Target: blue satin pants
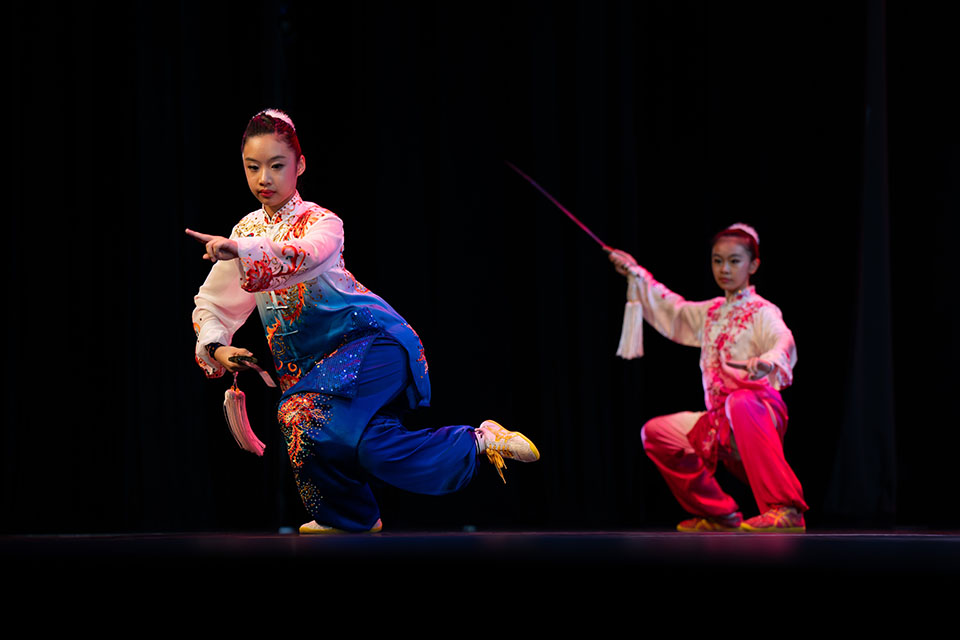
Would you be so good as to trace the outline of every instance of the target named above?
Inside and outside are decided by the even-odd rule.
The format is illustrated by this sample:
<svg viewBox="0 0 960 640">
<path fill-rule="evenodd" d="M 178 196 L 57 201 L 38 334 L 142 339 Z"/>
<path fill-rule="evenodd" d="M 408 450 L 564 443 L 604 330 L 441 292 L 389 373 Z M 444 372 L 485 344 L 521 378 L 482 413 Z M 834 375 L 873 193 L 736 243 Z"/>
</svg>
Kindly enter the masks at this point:
<svg viewBox="0 0 960 640">
<path fill-rule="evenodd" d="M 466 487 L 476 472 L 476 444 L 473 427 L 449 426 L 434 430 L 408 431 L 401 422 L 399 402 L 404 400 L 410 377 L 407 352 L 389 337 L 382 336 L 373 341 L 366 353 L 357 375 L 356 396 L 351 398 L 311 391 L 296 392 L 282 397 L 278 411 L 278 419 L 286 442 L 293 471 L 304 506 L 318 523 L 349 531 L 368 531 L 380 517 L 379 509 L 368 482 L 372 478 L 411 492 L 438 496 Z"/>
</svg>

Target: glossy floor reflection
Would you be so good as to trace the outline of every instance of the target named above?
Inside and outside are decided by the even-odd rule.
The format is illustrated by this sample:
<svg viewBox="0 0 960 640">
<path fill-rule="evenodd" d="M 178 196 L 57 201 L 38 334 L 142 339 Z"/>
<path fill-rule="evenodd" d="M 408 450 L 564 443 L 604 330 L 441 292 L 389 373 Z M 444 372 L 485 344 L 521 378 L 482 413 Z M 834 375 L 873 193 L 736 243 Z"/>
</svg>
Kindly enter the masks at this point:
<svg viewBox="0 0 960 640">
<path fill-rule="evenodd" d="M 369 535 L 335 536 L 301 536 L 294 534 L 214 533 L 48 536 L 11 536 L 0 538 L 0 553 L 6 563 L 74 565 L 166 567 L 175 566 L 229 565 L 233 560 L 273 567 L 317 565 L 325 568 L 374 566 L 439 567 L 456 565 L 460 561 L 490 561 L 496 564 L 576 571 L 607 567 L 620 567 L 657 572 L 697 569 L 744 572 L 783 569 L 805 573 L 855 574 L 950 575 L 960 571 L 960 533 L 858 532 L 811 533 L 792 535 L 734 534 L 683 534 L 671 532 L 620 531 L 616 532 L 579 531 L 533 532 L 455 532 L 449 533 L 391 532 Z"/>
</svg>

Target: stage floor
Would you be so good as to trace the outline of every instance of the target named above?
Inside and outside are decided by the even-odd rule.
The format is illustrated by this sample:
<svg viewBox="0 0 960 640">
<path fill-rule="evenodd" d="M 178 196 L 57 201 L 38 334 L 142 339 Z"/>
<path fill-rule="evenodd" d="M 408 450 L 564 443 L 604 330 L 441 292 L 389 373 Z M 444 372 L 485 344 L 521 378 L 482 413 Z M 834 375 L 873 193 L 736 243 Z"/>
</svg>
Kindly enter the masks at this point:
<svg viewBox="0 0 960 640">
<path fill-rule="evenodd" d="M 936 619 L 953 619 L 960 566 L 960 534 L 875 531 L 818 532 L 794 535 L 724 534 L 684 534 L 662 531 L 524 531 L 516 532 L 390 532 L 368 535 L 306 537 L 293 534 L 239 533 L 8 536 L 0 538 L 4 582 L 11 588 L 4 610 L 57 625 L 74 619 L 64 608 L 83 616 L 110 617 L 117 611 L 154 625 L 179 625 L 183 619 L 201 620 L 221 636 L 226 623 L 247 634 L 252 621 L 293 632 L 334 616 L 369 630 L 396 631 L 401 624 L 419 634 L 436 635 L 440 619 L 462 614 L 459 635 L 477 627 L 523 635 L 566 632 L 582 623 L 610 630 L 613 619 L 638 626 L 653 618 L 689 628 L 707 628 L 727 619 L 737 633 L 762 620 L 779 632 L 794 621 L 841 620 L 850 630 L 887 629 L 892 619 L 909 619 L 934 632 Z"/>
<path fill-rule="evenodd" d="M 0 556 L 7 565 L 55 562 L 59 565 L 141 566 L 161 569 L 172 566 L 216 564 L 227 566 L 237 561 L 275 567 L 317 565 L 325 568 L 374 566 L 439 567 L 456 565 L 461 560 L 490 562 L 501 565 L 576 571 L 615 567 L 661 572 L 707 569 L 729 572 L 780 570 L 838 575 L 891 574 L 925 576 L 960 576 L 960 532 L 837 531 L 787 535 L 757 534 L 685 534 L 661 531 L 526 531 L 516 532 L 386 532 L 375 534 L 328 536 L 264 533 L 165 533 L 109 535 L 25 535 L 0 537 Z"/>
</svg>

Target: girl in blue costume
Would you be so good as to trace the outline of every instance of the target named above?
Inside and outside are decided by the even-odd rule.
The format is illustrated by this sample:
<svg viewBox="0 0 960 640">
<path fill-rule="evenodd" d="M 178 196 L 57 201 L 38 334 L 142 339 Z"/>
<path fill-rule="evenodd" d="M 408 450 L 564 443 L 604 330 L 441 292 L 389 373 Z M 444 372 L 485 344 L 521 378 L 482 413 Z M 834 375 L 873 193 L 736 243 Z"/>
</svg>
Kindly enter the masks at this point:
<svg viewBox="0 0 960 640">
<path fill-rule="evenodd" d="M 231 345 L 232 336 L 256 307 L 259 312 L 283 391 L 277 414 L 303 504 L 314 519 L 300 528 L 301 533 L 372 532 L 381 530 L 380 512 L 366 479 L 372 477 L 410 492 L 437 495 L 460 490 L 474 477 L 477 454 L 484 453 L 501 470 L 504 457 L 530 463 L 540 457 L 532 441 L 489 420 L 477 427 L 451 426 L 435 430 L 407 431 L 398 418 L 403 409 L 429 405 L 430 391 L 427 362 L 418 335 L 390 305 L 363 286 L 345 269 L 343 257 L 343 223 L 334 213 L 301 199 L 296 182 L 306 167 L 292 120 L 282 111 L 268 109 L 251 118 L 244 133 L 241 146 L 248 187 L 263 207 L 242 218 L 228 238 L 187 230 L 188 234 L 205 245 L 204 258 L 215 264 L 197 295 L 193 321 L 197 336 L 196 360 L 210 378 L 247 368 L 240 356 L 253 356 L 249 350 Z"/>
</svg>

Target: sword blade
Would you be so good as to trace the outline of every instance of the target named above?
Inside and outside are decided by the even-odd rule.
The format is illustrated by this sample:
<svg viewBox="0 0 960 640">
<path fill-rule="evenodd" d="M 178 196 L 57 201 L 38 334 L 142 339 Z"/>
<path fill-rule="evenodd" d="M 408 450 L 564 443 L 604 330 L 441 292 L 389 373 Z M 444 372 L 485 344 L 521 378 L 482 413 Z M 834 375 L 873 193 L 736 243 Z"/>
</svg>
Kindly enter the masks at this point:
<svg viewBox="0 0 960 640">
<path fill-rule="evenodd" d="M 535 181 L 529 176 L 509 161 L 505 161 L 509 167 L 538 190 L 585 232 L 607 252 L 611 252 L 611 248 L 607 245 L 581 221 Z"/>
</svg>

